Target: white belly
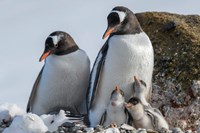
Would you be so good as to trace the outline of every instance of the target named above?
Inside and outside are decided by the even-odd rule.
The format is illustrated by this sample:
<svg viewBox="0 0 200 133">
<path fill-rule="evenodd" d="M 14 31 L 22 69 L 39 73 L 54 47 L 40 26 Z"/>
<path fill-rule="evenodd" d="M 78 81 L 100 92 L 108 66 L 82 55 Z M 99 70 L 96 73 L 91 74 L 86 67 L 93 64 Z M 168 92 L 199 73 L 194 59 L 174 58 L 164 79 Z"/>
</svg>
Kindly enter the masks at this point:
<svg viewBox="0 0 200 133">
<path fill-rule="evenodd" d="M 47 58 L 45 66 L 42 73 L 42 77 L 38 86 L 37 91 L 36 97 L 33 108 L 33 112 L 37 112 L 35 113 L 40 114 L 46 113 L 53 110 L 53 109 L 61 107 L 62 108 L 75 108 L 79 109 L 84 105 L 85 106 L 86 93 L 89 82 L 90 63 L 89 62 L 88 58 L 84 52 L 79 50 L 75 52 L 70 54 L 61 56 L 51 55 Z M 84 110 L 78 110 L 82 112 Z M 85 111 L 82 113 L 86 113 L 86 109 Z"/>
<path fill-rule="evenodd" d="M 121 126 L 120 125 L 125 123 L 126 121 L 126 115 L 124 111 L 124 107 L 113 107 L 110 103 L 109 106 L 107 110 L 107 113 L 105 121 L 103 125 L 104 126 L 108 126 L 113 123 L 117 124 L 117 126 Z"/>
<path fill-rule="evenodd" d="M 129 99 L 133 93 L 133 84 L 134 80 L 133 76 L 136 76 L 146 82 L 148 88 L 151 84 L 152 75 L 153 69 L 153 59 L 154 61 L 153 53 L 153 49 L 150 41 L 148 37 L 145 33 L 139 33 L 141 34 L 131 35 L 116 35 L 110 38 L 109 43 L 109 48 L 106 57 L 101 79 L 99 83 L 98 93 L 97 94 L 98 96 L 94 98 L 95 105 L 96 105 L 94 110 L 91 110 L 93 116 L 98 115 L 100 116 L 103 113 L 107 106 L 108 105 L 110 96 L 112 91 L 115 87 L 115 86 L 119 86 L 125 93 L 126 102 Z M 99 121 L 98 116 L 96 116 L 97 118 L 95 121 Z M 98 123 L 94 122 L 94 125 Z"/>
</svg>

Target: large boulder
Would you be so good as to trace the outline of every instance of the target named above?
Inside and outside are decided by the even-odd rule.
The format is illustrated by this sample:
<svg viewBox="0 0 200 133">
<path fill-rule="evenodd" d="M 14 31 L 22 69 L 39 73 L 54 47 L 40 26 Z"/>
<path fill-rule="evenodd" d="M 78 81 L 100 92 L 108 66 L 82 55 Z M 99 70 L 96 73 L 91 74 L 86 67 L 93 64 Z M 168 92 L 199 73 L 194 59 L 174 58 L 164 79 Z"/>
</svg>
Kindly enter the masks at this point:
<svg viewBox="0 0 200 133">
<path fill-rule="evenodd" d="M 137 17 L 143 29 L 149 36 L 154 48 L 155 56 L 155 61 L 153 81 L 160 85 L 164 88 L 164 83 L 167 79 L 171 81 L 177 85 L 181 85 L 183 89 L 187 89 L 190 87 L 194 80 L 200 80 L 200 16 L 196 15 L 182 15 L 174 14 L 163 12 L 147 12 L 145 13 L 140 13 L 136 14 Z"/>
<path fill-rule="evenodd" d="M 155 61 L 153 79 L 153 94 L 150 103 L 153 107 L 159 108 L 165 117 L 169 124 L 171 128 L 175 127 L 179 127 L 183 130 L 190 130 L 194 131 L 200 130 L 200 68 L 200 16 L 196 15 L 182 15 L 174 14 L 163 12 L 147 12 L 145 13 L 140 13 L 136 14 L 137 17 L 143 29 L 149 36 L 154 48 L 155 57 Z"/>
</svg>

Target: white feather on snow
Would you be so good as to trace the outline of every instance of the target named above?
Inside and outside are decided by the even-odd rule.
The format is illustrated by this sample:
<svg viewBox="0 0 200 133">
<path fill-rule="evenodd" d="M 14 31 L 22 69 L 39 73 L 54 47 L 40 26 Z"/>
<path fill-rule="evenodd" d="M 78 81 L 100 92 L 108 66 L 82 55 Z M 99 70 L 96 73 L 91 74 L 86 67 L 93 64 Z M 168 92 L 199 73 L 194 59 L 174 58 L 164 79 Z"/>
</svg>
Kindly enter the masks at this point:
<svg viewBox="0 0 200 133">
<path fill-rule="evenodd" d="M 17 133 L 15 132 L 24 133 L 44 133 L 48 131 L 48 129 L 41 118 L 38 116 L 34 114 L 30 113 L 24 115 L 23 116 L 19 116 L 15 117 L 15 118 L 11 124 L 10 127 L 6 128 L 3 132 L 4 133 Z"/>
<path fill-rule="evenodd" d="M 66 114 L 64 110 L 60 110 L 60 112 L 56 115 L 45 114 L 40 116 L 43 120 L 46 126 L 48 127 L 49 131 L 50 131 L 52 132 L 57 130 L 59 126 L 66 122 L 76 122 L 80 120 L 80 119 L 77 118 L 76 120 L 74 119 L 75 120 L 70 120 L 74 118 L 70 117 L 66 117 Z"/>
<path fill-rule="evenodd" d="M 4 104 L 0 104 L 0 124 L 2 121 L 6 121 L 6 122 L 10 121 L 16 116 L 25 114 L 25 111 L 20 108 L 15 104 L 3 103 Z"/>
</svg>

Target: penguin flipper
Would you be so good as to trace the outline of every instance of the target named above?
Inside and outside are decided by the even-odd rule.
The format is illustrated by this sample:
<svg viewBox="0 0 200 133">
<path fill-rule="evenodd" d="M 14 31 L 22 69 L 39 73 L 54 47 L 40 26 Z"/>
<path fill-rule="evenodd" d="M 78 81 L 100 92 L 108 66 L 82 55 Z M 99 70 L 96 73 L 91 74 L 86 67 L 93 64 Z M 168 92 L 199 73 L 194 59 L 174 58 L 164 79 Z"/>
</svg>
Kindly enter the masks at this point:
<svg viewBox="0 0 200 133">
<path fill-rule="evenodd" d="M 108 47 L 108 43 L 106 40 L 106 42 L 103 46 L 99 52 L 94 64 L 90 77 L 90 83 L 89 88 L 87 94 L 87 105 L 88 109 L 91 109 L 93 105 L 95 96 L 96 96 L 99 80 L 101 76 L 101 72 L 102 73 L 105 60 L 106 55 L 107 53 Z M 99 76 L 96 76 L 97 75 Z"/>
<path fill-rule="evenodd" d="M 107 112 L 105 111 L 102 116 L 99 124 L 101 125 L 105 125 L 104 124 L 106 120 L 106 118 Z"/>
<path fill-rule="evenodd" d="M 39 73 L 39 74 L 33 86 L 30 97 L 29 98 L 29 99 L 26 110 L 27 112 L 31 112 L 32 110 L 32 108 L 35 98 L 38 86 L 38 85 L 40 81 L 44 66 L 43 66 L 40 72 Z"/>
<path fill-rule="evenodd" d="M 154 129 L 155 130 L 159 129 L 158 128 L 159 118 L 158 119 L 157 115 L 155 115 L 153 111 L 150 109 L 146 109 L 145 111 L 150 118 L 151 118 L 151 122 Z"/>
</svg>

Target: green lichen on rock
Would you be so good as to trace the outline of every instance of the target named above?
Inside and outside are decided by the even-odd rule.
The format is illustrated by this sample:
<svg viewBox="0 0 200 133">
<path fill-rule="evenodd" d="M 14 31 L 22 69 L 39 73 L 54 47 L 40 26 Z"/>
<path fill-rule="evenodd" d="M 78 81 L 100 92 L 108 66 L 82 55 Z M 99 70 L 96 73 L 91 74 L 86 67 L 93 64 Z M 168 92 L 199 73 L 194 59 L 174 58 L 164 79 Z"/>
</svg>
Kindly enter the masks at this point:
<svg viewBox="0 0 200 133">
<path fill-rule="evenodd" d="M 147 34 L 152 42 L 154 48 L 155 56 L 155 61 L 154 70 L 153 81 L 160 85 L 164 87 L 163 83 L 167 80 L 171 80 L 177 85 L 181 85 L 183 89 L 188 89 L 191 85 L 193 80 L 200 80 L 200 16 L 196 15 L 183 15 L 173 14 L 162 12 L 147 12 L 145 13 L 140 13 L 136 14 L 137 17 L 143 29 Z"/>
</svg>

